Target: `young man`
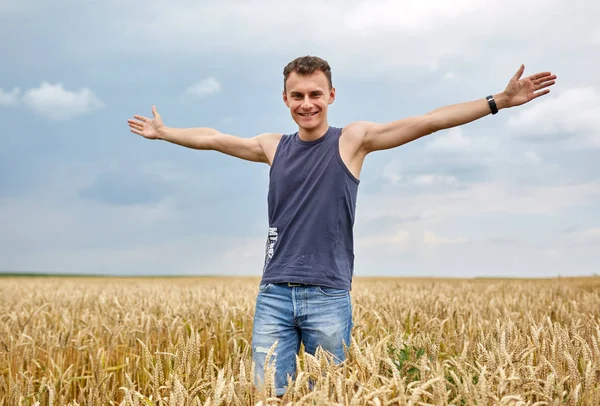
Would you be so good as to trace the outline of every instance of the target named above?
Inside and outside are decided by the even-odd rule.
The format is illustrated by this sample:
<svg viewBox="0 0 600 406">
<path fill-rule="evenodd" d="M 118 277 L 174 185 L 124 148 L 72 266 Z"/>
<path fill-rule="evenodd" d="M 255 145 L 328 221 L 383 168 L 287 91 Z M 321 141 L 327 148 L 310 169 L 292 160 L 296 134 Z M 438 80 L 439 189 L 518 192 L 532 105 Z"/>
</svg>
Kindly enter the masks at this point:
<svg viewBox="0 0 600 406">
<path fill-rule="evenodd" d="M 253 361 L 256 365 L 256 382 L 260 385 L 264 379 L 265 358 L 272 346 L 277 343 L 271 359 L 276 369 L 275 378 L 276 395 L 284 395 L 288 375 L 295 376 L 296 356 L 302 342 L 307 352 L 313 354 L 319 346 L 332 354 L 336 362 L 344 361 L 344 344 L 349 345 L 352 322 L 350 291 L 354 265 L 353 229 L 356 199 L 362 165 L 368 153 L 397 147 L 434 132 L 465 124 L 502 109 L 521 105 L 548 93 L 557 78 L 549 72 L 542 72 L 521 79 L 525 66 L 520 67 L 503 92 L 477 100 L 440 108 L 422 116 L 412 117 L 389 123 L 355 122 L 342 128 L 330 127 L 327 118 L 328 107 L 335 101 L 335 89 L 332 85 L 330 65 L 318 57 L 305 56 L 295 59 L 284 68 L 283 100 L 298 126 L 298 132 L 294 134 L 265 133 L 252 138 L 240 138 L 208 128 L 179 129 L 166 127 L 153 105 L 153 119 L 136 115 L 128 121 L 132 132 L 150 139 L 160 139 L 194 149 L 213 150 L 246 160 L 265 163 L 271 166 L 268 199 L 269 225 L 264 268 L 256 304 L 252 342 Z"/>
</svg>

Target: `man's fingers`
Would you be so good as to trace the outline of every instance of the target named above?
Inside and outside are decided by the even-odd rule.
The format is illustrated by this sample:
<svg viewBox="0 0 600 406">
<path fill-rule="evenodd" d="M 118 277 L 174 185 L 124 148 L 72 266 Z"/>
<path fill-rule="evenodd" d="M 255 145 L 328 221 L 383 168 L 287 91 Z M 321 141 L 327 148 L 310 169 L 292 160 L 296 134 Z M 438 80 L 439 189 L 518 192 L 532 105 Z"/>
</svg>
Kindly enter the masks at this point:
<svg viewBox="0 0 600 406">
<path fill-rule="evenodd" d="M 522 64 L 519 69 L 513 77 L 513 79 L 518 80 L 519 80 L 523 73 L 525 68 L 524 65 L 525 64 Z"/>
<path fill-rule="evenodd" d="M 540 90 L 553 85 L 555 84 L 555 81 L 552 81 L 548 82 L 535 86 L 535 91 Z"/>
<path fill-rule="evenodd" d="M 547 89 L 543 91 L 538 93 L 535 93 L 532 99 L 534 99 L 541 96 L 548 94 L 550 91 L 551 90 Z"/>
<path fill-rule="evenodd" d="M 138 115 L 134 115 L 134 119 L 135 118 L 143 122 L 145 122 L 149 120 L 149 119 L 143 116 Z"/>
<path fill-rule="evenodd" d="M 553 81 L 558 77 L 555 75 L 547 75 L 549 76 L 544 76 L 533 80 L 533 84 L 537 86 L 538 85 L 542 84 L 549 81 Z"/>
<path fill-rule="evenodd" d="M 142 135 L 142 131 L 135 129 L 131 128 L 133 129 L 130 129 L 131 132 L 138 135 Z"/>
<path fill-rule="evenodd" d="M 143 128 L 144 125 L 141 122 L 132 120 L 128 120 L 128 123 L 130 127 L 141 128 L 139 129 Z"/>
<path fill-rule="evenodd" d="M 556 78 L 556 76 L 551 74 L 551 72 L 541 72 L 530 76 L 530 79 L 534 81 L 540 81 L 538 80 L 548 79 L 545 77 L 553 76 L 553 78 Z"/>
<path fill-rule="evenodd" d="M 556 76 L 548 76 L 537 80 L 532 80 L 531 82 L 533 85 L 534 90 L 537 90 L 542 89 L 546 87 L 551 86 L 556 83 L 555 78 L 556 80 Z"/>
<path fill-rule="evenodd" d="M 155 105 L 153 105 L 152 108 L 152 112 L 154 117 L 158 116 L 159 115 L 156 109 Z"/>
</svg>

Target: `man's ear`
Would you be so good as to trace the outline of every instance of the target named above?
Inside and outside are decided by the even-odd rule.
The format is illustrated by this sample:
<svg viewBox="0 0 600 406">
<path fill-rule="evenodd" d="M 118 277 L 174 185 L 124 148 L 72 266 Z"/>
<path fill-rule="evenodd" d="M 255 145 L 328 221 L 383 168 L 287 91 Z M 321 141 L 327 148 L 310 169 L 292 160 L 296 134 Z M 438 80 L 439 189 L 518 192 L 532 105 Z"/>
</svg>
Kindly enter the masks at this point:
<svg viewBox="0 0 600 406">
<path fill-rule="evenodd" d="M 285 104 L 289 109 L 289 103 L 287 95 L 285 89 L 282 93 L 282 97 Z"/>
<path fill-rule="evenodd" d="M 329 104 L 332 104 L 334 102 L 336 94 L 336 90 L 333 86 L 330 90 L 329 99 Z"/>
</svg>

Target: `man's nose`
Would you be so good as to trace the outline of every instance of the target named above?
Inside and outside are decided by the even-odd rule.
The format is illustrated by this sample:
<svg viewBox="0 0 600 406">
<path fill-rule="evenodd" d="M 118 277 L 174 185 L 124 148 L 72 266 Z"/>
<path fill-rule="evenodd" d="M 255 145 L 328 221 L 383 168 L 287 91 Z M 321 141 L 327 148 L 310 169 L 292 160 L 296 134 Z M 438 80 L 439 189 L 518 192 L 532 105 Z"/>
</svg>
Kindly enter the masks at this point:
<svg viewBox="0 0 600 406">
<path fill-rule="evenodd" d="M 304 109 L 310 108 L 311 106 L 310 100 L 308 96 L 303 99 L 302 106 L 300 106 Z"/>
</svg>

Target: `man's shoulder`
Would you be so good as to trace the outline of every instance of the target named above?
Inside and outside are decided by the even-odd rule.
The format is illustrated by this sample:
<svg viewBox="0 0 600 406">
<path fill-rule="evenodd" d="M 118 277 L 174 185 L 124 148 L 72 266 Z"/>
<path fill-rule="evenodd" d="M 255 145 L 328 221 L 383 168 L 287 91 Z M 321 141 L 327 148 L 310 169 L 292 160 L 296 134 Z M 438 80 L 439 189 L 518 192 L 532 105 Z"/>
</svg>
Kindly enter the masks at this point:
<svg viewBox="0 0 600 406">
<path fill-rule="evenodd" d="M 354 149 L 357 149 L 361 147 L 365 137 L 368 128 L 369 122 L 365 121 L 356 121 L 346 125 L 342 129 L 340 141 L 344 143 L 348 143 L 353 145 Z"/>
<path fill-rule="evenodd" d="M 258 135 L 257 138 L 261 139 L 262 140 L 277 141 L 281 139 L 281 138 L 286 135 L 282 133 L 275 133 L 269 132 L 267 133 L 263 133 Z"/>
<path fill-rule="evenodd" d="M 267 159 L 268 164 L 272 166 L 276 152 L 281 140 L 285 135 L 281 133 L 264 133 L 257 136 L 258 141 Z"/>
<path fill-rule="evenodd" d="M 264 146 L 266 145 L 270 145 L 271 146 L 279 144 L 279 143 L 286 135 L 282 133 L 262 133 L 256 137 L 260 144 Z"/>
<path fill-rule="evenodd" d="M 356 121 L 348 124 L 342 128 L 342 135 L 348 137 L 357 137 L 361 138 L 364 137 L 370 123 L 367 121 Z"/>
</svg>

